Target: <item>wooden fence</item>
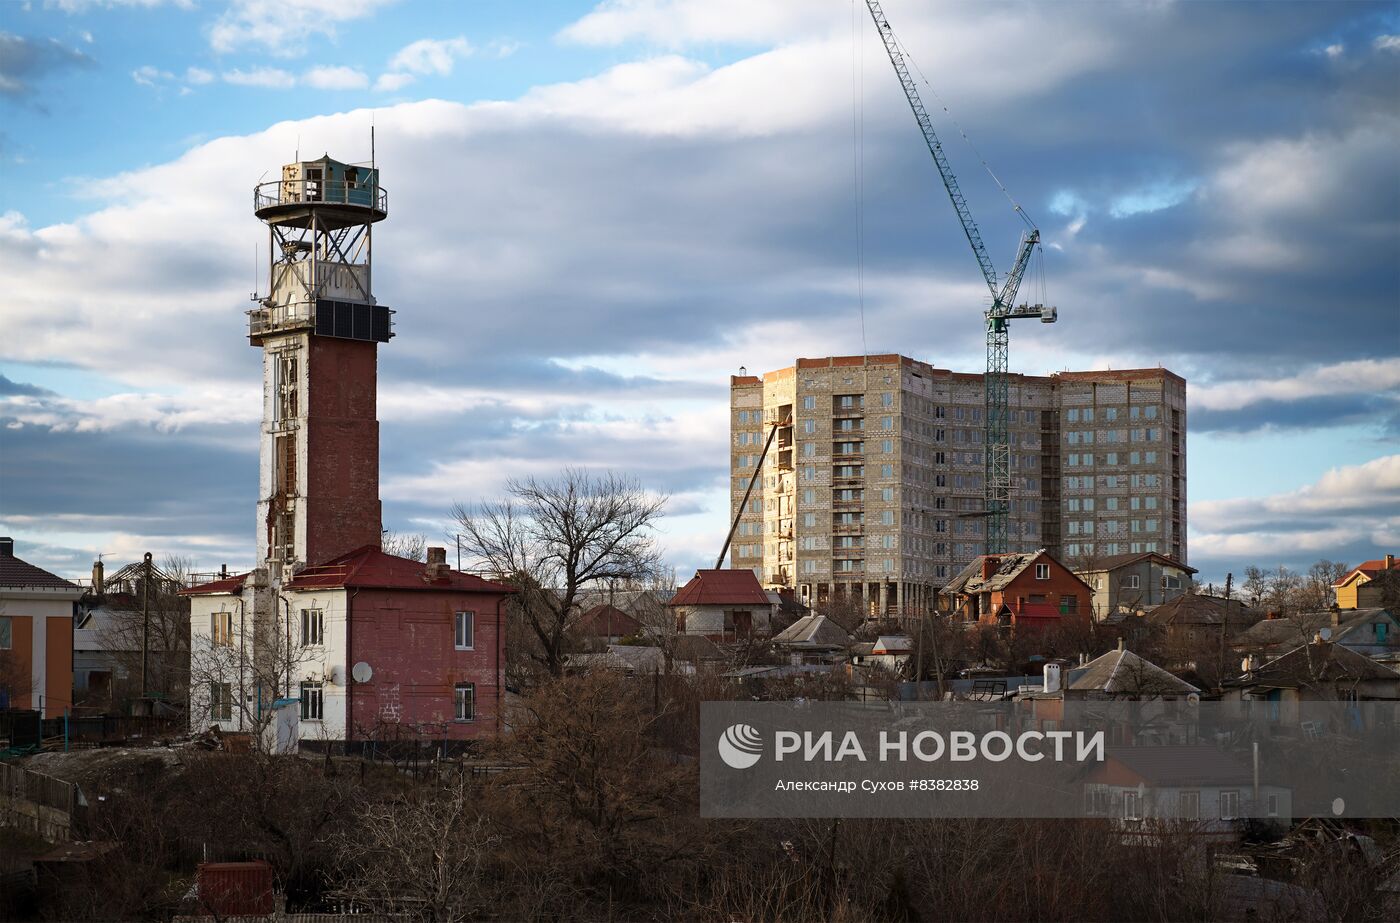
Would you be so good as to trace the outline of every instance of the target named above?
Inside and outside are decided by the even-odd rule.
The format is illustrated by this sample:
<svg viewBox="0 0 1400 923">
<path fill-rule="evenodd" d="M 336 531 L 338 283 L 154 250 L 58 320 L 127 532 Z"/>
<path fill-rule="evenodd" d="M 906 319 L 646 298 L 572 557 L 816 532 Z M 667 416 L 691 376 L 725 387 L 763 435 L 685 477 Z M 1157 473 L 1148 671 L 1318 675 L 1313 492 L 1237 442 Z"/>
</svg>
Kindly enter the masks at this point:
<svg viewBox="0 0 1400 923">
<path fill-rule="evenodd" d="M 11 763 L 0 763 L 0 814 L 9 824 L 32 831 L 51 840 L 71 840 L 81 834 L 86 809 L 78 785 Z"/>
</svg>

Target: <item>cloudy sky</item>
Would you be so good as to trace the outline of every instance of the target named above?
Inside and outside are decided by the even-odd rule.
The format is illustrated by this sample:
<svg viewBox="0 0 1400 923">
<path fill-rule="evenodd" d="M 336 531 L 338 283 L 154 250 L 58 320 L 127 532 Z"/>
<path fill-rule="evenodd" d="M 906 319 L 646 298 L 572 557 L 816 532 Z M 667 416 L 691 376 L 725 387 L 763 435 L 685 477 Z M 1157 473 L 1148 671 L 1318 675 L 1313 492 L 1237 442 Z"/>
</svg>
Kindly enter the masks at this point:
<svg viewBox="0 0 1400 923">
<path fill-rule="evenodd" d="M 392 214 L 376 235 L 376 295 L 397 311 L 397 337 L 379 352 L 385 525 L 442 539 L 449 505 L 492 496 L 509 475 L 554 472 L 567 463 L 620 468 L 673 497 L 663 539 L 681 574 L 715 555 L 726 528 L 727 375 L 790 365 L 794 357 L 854 353 L 869 351 L 900 351 L 953 370 L 981 369 L 983 286 L 873 27 L 852 0 L 617 0 L 603 3 L 419 2 L 415 0 L 2 0 L 0 33 L 0 532 L 15 536 L 21 557 L 68 575 L 85 573 L 94 555 L 187 554 L 207 568 L 252 564 L 260 370 L 244 329 L 262 228 L 250 212 L 250 188 L 297 153 L 367 160 L 371 124 Z M 1044 297 L 1061 309 L 1058 325 L 1017 329 L 1011 363 L 1020 372 L 1163 365 L 1189 378 L 1191 563 L 1209 580 L 1249 563 L 1304 566 L 1322 556 L 1354 562 L 1400 546 L 1400 7 L 1393 3 L 886 2 L 886 13 L 928 83 L 924 90 L 996 261 L 1009 263 L 1020 224 L 979 163 L 978 150 L 1044 231 Z"/>
</svg>

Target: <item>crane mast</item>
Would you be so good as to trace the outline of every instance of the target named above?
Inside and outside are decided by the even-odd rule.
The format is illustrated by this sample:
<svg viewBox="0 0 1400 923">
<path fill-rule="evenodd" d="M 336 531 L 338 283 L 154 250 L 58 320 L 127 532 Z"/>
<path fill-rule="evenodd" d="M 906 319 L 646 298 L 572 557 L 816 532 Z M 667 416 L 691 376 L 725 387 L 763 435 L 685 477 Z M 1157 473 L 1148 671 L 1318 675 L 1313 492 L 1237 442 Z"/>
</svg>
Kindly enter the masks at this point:
<svg viewBox="0 0 1400 923">
<path fill-rule="evenodd" d="M 1008 551 L 1008 519 L 1011 485 L 1009 439 L 1009 321 L 1015 318 L 1036 317 L 1046 324 L 1056 321 L 1056 308 L 1039 305 L 1013 305 L 1030 259 L 1039 243 L 1039 230 L 1026 218 L 1030 230 L 1023 234 L 1012 269 L 1003 280 L 998 277 L 979 230 L 919 94 L 899 45 L 878 0 L 866 0 L 867 6 L 956 213 L 991 294 L 991 305 L 986 311 L 986 368 L 984 379 L 986 441 L 984 486 L 987 554 L 1000 554 Z"/>
</svg>

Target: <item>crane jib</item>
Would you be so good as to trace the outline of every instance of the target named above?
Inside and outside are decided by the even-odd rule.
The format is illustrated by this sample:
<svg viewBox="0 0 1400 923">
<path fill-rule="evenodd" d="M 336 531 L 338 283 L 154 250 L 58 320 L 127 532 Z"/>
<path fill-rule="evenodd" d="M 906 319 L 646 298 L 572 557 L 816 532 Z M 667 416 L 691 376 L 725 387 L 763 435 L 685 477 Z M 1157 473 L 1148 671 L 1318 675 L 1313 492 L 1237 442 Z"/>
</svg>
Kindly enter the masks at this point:
<svg viewBox="0 0 1400 923">
<path fill-rule="evenodd" d="M 1014 302 L 1031 258 L 1039 242 L 1039 232 L 1017 205 L 1016 209 L 1031 228 L 1022 238 L 1011 270 L 1000 284 L 991 258 L 918 91 L 902 52 L 878 0 L 865 0 L 879 34 L 991 294 L 992 302 L 986 313 L 987 331 L 987 363 L 984 378 L 986 421 L 986 440 L 984 493 L 987 519 L 986 552 L 992 554 L 1007 552 L 1007 515 L 1009 510 L 1011 486 L 1008 423 L 1009 385 L 1009 321 L 1015 317 L 1037 317 L 1048 323 L 1056 320 L 1055 308 L 1041 305 L 1014 307 Z"/>
</svg>

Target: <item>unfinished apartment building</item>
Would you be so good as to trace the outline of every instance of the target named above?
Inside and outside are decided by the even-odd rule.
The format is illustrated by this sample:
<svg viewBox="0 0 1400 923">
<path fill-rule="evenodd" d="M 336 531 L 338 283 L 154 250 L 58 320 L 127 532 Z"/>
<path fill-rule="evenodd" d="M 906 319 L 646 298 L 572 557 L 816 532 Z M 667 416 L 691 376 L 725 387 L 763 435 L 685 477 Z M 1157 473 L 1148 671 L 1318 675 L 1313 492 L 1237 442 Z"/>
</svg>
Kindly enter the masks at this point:
<svg viewBox="0 0 1400 923">
<path fill-rule="evenodd" d="M 731 548 L 731 566 L 753 568 L 767 587 L 795 587 L 799 596 L 817 604 L 842 596 L 861 599 L 873 613 L 915 613 L 934 606 L 937 590 L 984 549 L 984 396 L 982 375 L 951 372 L 897 354 L 799 359 L 795 365 L 762 375 L 731 377 L 731 516 L 744 504 Z M 1163 368 L 1009 377 L 1009 435 L 1013 490 L 1008 519 L 1009 551 L 1030 551 L 1043 547 L 1075 568 L 1118 553 L 1157 551 L 1186 562 L 1185 380 Z M 761 473 L 745 503 L 744 496 L 772 427 L 778 429 Z"/>
</svg>

